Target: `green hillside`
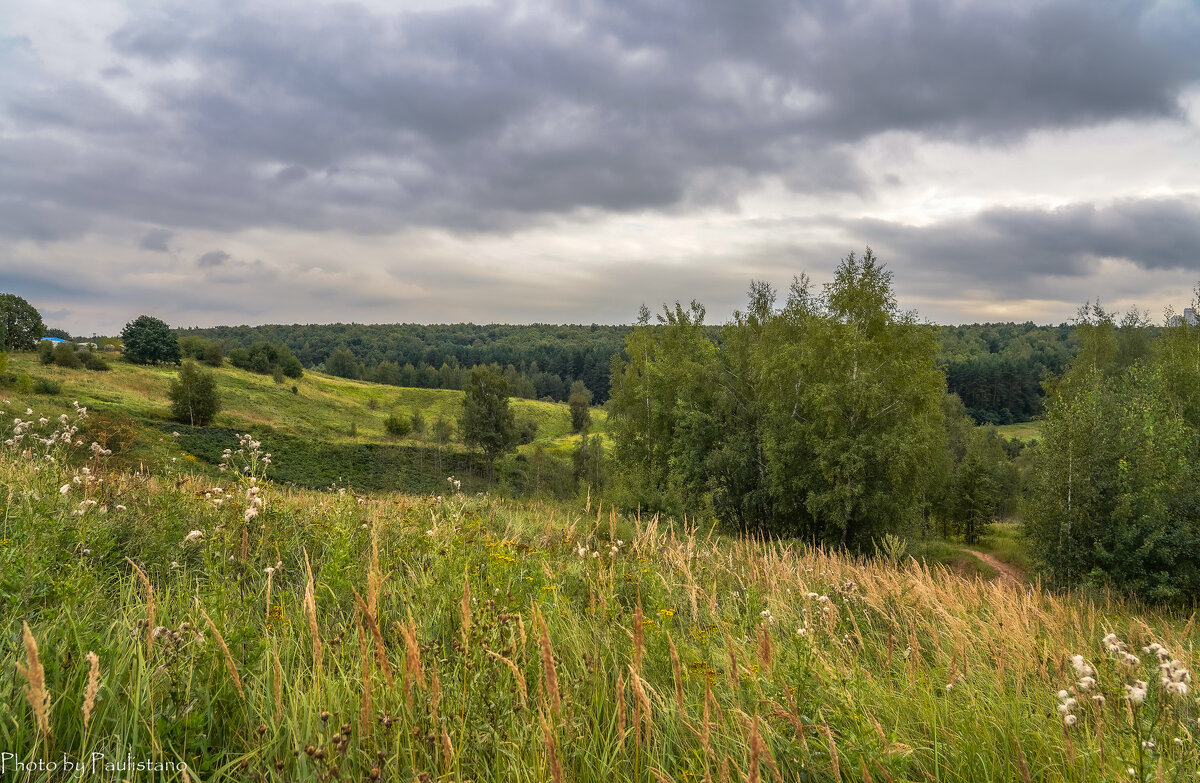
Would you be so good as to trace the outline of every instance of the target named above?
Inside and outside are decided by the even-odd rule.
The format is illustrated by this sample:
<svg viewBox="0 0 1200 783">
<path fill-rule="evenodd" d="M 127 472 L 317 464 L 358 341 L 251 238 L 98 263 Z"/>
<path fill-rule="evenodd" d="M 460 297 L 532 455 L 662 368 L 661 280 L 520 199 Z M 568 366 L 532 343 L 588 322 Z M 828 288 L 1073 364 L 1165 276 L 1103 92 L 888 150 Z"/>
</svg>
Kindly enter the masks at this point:
<svg viewBox="0 0 1200 783">
<path fill-rule="evenodd" d="M 127 461 L 158 459 L 195 460 L 196 469 L 215 467 L 223 448 L 236 444 L 236 433 L 249 432 L 260 438 L 275 457 L 276 479 L 318 488 L 336 482 L 366 489 L 433 490 L 451 473 L 465 473 L 470 486 L 479 487 L 478 467 L 456 436 L 439 452 L 430 432 L 436 418 L 456 421 L 462 410 L 463 391 L 403 388 L 344 379 L 309 371 L 302 378 L 278 384 L 269 377 L 225 366 L 214 370 L 223 405 L 211 428 L 189 428 L 171 421 L 166 389 L 178 368 L 138 366 L 117 360 L 106 373 L 41 364 L 34 353 L 18 353 L 10 356 L 7 387 L 0 390 L 12 410 L 31 408 L 54 415 L 70 411 L 73 400 L 100 414 L 130 419 L 134 437 L 123 455 Z M 572 436 L 567 404 L 515 399 L 510 400 L 518 423 L 536 424 L 536 436 L 497 466 L 500 479 L 524 488 L 526 465 L 541 466 L 545 460 L 568 461 L 579 436 Z M 412 415 L 419 412 L 426 422 L 426 432 L 399 438 L 387 434 L 384 423 L 391 414 Z M 21 393 L 17 379 L 24 375 L 62 384 L 59 394 Z M 600 408 L 592 409 L 592 432 L 603 434 L 606 413 Z"/>
</svg>

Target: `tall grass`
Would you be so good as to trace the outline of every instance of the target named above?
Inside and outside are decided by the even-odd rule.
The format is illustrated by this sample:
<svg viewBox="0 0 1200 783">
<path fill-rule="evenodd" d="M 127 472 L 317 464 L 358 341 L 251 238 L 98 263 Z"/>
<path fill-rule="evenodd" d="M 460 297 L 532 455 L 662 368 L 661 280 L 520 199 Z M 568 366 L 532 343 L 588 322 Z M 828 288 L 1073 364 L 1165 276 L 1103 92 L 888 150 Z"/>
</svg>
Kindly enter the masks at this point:
<svg viewBox="0 0 1200 783">
<path fill-rule="evenodd" d="M 971 579 L 909 560 L 897 565 L 776 541 L 736 538 L 643 517 L 602 516 L 548 504 L 522 504 L 481 496 L 359 498 L 262 485 L 260 513 L 246 521 L 246 487 L 226 481 L 217 494 L 208 479 L 75 470 L 67 459 L 34 459 L 9 449 L 0 465 L 0 693 L 5 694 L 0 743 L 9 765 L 69 758 L 186 763 L 190 780 L 296 780 L 649 781 L 786 780 L 1195 780 L 1199 763 L 1196 693 L 1171 698 L 1159 689 L 1155 655 L 1131 666 L 1105 648 L 1101 639 L 1114 632 L 1133 652 L 1157 642 L 1183 666 L 1197 663 L 1195 622 L 1104 595 L 1064 595 Z M 1084 655 L 1108 701 L 1098 707 L 1080 692 L 1074 655 Z M 1058 709 L 1064 688 L 1078 701 L 1070 727 Z M 1134 705 L 1123 685 L 1150 681 L 1144 703 Z M 119 780 L 132 775 L 100 767 L 93 778 Z M 56 779 L 49 772 L 25 772 L 27 780 Z"/>
</svg>

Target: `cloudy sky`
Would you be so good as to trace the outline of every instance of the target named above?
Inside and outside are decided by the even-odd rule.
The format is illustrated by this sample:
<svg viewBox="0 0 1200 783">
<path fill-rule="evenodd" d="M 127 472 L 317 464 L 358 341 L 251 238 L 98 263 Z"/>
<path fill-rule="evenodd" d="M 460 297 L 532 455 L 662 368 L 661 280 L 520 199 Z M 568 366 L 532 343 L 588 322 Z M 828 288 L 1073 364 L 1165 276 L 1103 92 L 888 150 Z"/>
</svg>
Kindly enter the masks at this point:
<svg viewBox="0 0 1200 783">
<path fill-rule="evenodd" d="M 26 296 L 51 324 L 80 333 L 112 333 L 144 311 L 178 325 L 298 322 L 631 322 L 640 304 L 699 298 L 717 323 L 742 304 L 751 279 L 786 285 L 798 271 L 824 282 L 840 257 L 869 244 L 893 271 L 900 303 L 939 323 L 1066 320 L 1088 298 L 1119 308 L 1185 306 L 1200 275 L 1200 5 L 1192 0 L 807 0 L 532 0 L 391 2 L 7 0 L 0 4 L 0 289 Z"/>
</svg>

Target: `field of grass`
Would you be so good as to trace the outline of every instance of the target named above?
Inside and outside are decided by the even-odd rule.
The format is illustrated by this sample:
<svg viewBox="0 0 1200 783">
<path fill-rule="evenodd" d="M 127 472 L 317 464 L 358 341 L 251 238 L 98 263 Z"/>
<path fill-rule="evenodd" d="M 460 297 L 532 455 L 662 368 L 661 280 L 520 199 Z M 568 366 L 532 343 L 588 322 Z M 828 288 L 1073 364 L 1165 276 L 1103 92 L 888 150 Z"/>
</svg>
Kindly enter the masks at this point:
<svg viewBox="0 0 1200 783">
<path fill-rule="evenodd" d="M 61 440 L 45 446 L 27 433 L 0 458 L 0 668 L 0 749 L 17 780 L 58 780 L 38 763 L 98 761 L 88 779 L 495 781 L 1006 781 L 1195 780 L 1200 762 L 1195 696 L 1167 696 L 1150 643 L 1165 645 L 1180 668 L 1200 663 L 1195 621 L 1104 596 L 1055 595 L 922 566 L 910 558 L 868 561 L 793 544 L 727 537 L 702 527 L 674 528 L 654 518 L 623 517 L 604 508 L 512 502 L 485 495 L 360 497 L 287 488 L 244 477 L 219 482 L 181 472 L 176 462 L 137 473 L 111 471 L 104 456 L 70 455 Z M 129 758 L 152 765 L 188 765 L 143 776 L 104 767 Z M 1131 661 L 1101 644 L 1111 632 L 1141 659 Z M 1148 682 L 1143 701 L 1125 698 L 1137 680 Z"/>
<path fill-rule="evenodd" d="M 1033 440 L 1040 440 L 1042 436 L 1041 422 L 1036 421 L 1004 425 L 1000 425 L 996 427 L 998 433 L 1006 438 L 1020 440 L 1027 443 Z"/>
</svg>

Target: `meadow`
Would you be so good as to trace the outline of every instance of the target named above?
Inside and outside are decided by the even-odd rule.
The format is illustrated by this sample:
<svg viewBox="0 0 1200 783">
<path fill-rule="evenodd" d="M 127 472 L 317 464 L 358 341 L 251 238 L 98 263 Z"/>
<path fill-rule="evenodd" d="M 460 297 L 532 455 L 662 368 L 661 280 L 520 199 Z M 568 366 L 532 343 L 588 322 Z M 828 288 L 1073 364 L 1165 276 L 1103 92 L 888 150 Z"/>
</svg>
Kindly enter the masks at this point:
<svg viewBox="0 0 1200 783">
<path fill-rule="evenodd" d="M 984 580 L 921 565 L 895 544 L 871 561 L 789 542 L 730 537 L 701 523 L 622 515 L 587 502 L 558 504 L 462 493 L 449 483 L 440 495 L 311 491 L 273 483 L 263 475 L 261 447 L 244 441 L 229 473 L 211 475 L 182 460 L 119 470 L 99 444 L 76 443 L 90 413 L 13 409 L 2 405 L 12 443 L 0 451 L 0 690 L 7 708 L 0 719 L 0 749 L 15 780 L 58 780 L 46 764 L 100 760 L 91 780 L 137 779 L 116 762 L 148 763 L 158 780 L 612 781 L 1195 780 L 1200 764 L 1198 708 L 1187 669 L 1200 662 L 1194 616 L 1155 609 L 1108 594 L 1052 594 L 1036 585 Z"/>
</svg>

